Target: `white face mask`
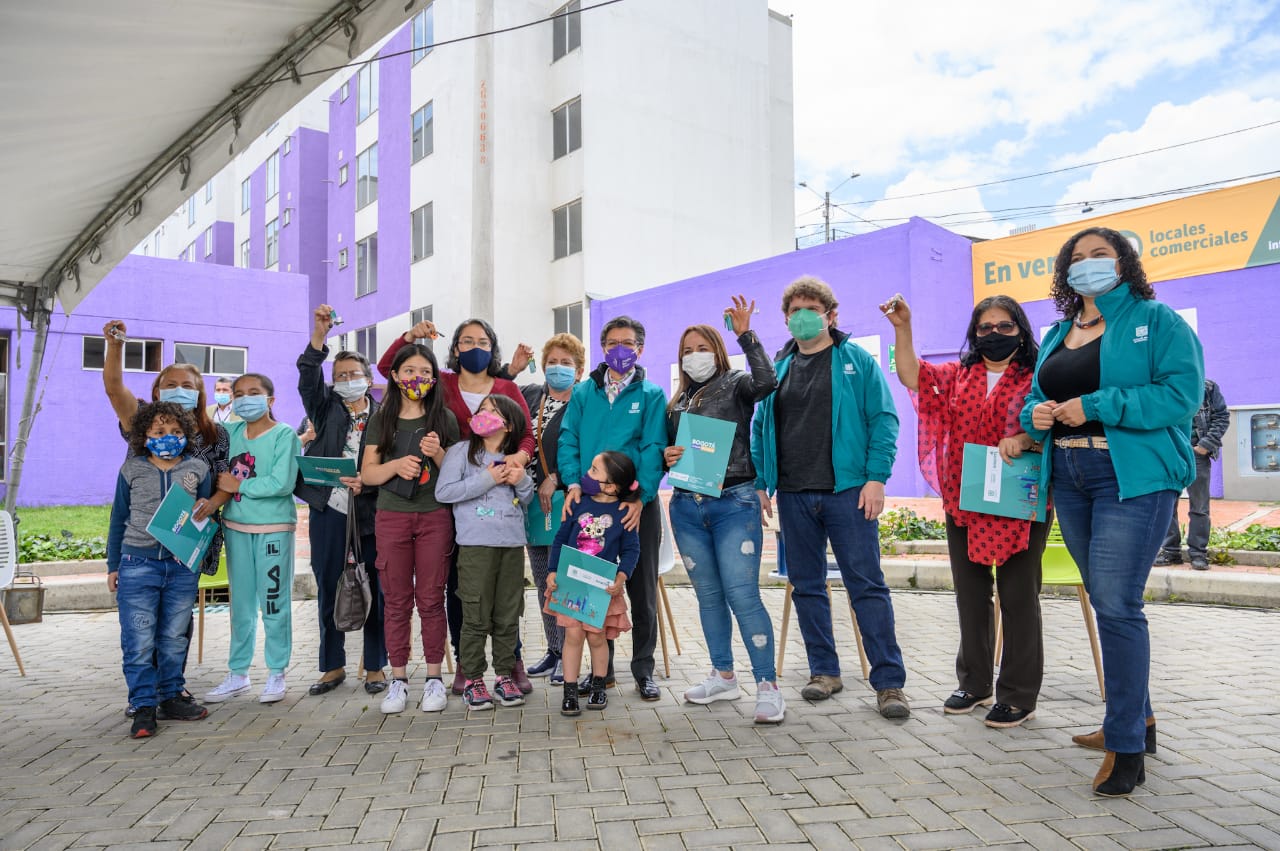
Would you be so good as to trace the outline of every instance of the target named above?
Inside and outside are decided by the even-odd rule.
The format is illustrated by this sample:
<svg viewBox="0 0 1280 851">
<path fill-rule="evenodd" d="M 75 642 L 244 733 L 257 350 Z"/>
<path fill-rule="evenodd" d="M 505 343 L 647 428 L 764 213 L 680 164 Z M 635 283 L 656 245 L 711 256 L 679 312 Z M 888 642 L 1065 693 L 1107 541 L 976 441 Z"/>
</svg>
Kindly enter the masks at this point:
<svg viewBox="0 0 1280 851">
<path fill-rule="evenodd" d="M 715 375 L 716 371 L 715 354 L 711 352 L 693 352 L 682 356 L 682 369 L 692 380 L 698 383 L 705 382 Z"/>
</svg>

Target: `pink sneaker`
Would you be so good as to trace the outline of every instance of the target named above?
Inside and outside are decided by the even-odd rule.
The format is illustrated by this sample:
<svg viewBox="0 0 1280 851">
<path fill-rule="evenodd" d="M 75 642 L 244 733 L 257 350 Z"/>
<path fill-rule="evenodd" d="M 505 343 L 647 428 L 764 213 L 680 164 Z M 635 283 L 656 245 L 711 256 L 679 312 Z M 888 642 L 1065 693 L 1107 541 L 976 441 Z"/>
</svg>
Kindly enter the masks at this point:
<svg viewBox="0 0 1280 851">
<path fill-rule="evenodd" d="M 524 704 L 525 700 L 524 696 L 514 680 L 510 677 L 498 677 L 495 682 L 494 695 L 498 702 L 505 707 L 512 707 Z"/>
<path fill-rule="evenodd" d="M 477 710 L 485 710 L 493 708 L 493 701 L 482 678 L 475 680 L 466 680 L 463 692 L 463 698 L 469 708 Z"/>
</svg>

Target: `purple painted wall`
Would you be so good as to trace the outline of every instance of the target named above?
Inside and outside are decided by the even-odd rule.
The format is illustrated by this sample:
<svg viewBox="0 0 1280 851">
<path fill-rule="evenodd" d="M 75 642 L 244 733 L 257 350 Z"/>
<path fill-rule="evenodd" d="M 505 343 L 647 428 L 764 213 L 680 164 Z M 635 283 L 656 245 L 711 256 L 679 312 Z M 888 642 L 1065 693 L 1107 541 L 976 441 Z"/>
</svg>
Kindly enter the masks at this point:
<svg viewBox="0 0 1280 851">
<path fill-rule="evenodd" d="M 641 362 L 664 389 L 670 391 L 670 367 L 677 361 L 679 338 L 688 324 L 705 323 L 720 328 L 723 308 L 739 293 L 755 299 L 760 312 L 753 325 L 769 353 L 776 352 L 790 339 L 781 312 L 781 293 L 790 282 L 803 275 L 814 275 L 831 285 L 839 302 L 838 327 L 855 337 L 880 335 L 879 355 L 886 371 L 893 331 L 876 306 L 897 291 L 904 294 L 918 318 L 917 345 L 921 352 L 956 352 L 972 302 L 969 240 L 924 221 L 916 218 L 905 224 L 615 298 L 592 302 L 591 327 L 600 329 L 610 317 L 628 313 L 646 326 L 646 346 Z M 895 376 L 886 374 L 901 418 L 899 449 L 887 493 L 911 497 L 927 492 L 915 459 L 916 423 L 909 397 Z M 597 341 L 589 341 L 592 363 L 603 359 Z M 735 341 L 729 339 L 730 354 L 737 354 Z"/>
<path fill-rule="evenodd" d="M 266 170 L 265 161 L 258 165 L 250 175 L 249 239 L 250 243 L 249 259 L 251 268 L 257 270 L 264 268 L 265 252 L 265 232 Z"/>
<path fill-rule="evenodd" d="M 327 167 L 329 159 L 329 139 L 327 133 L 307 128 L 299 128 L 295 133 L 291 152 L 282 159 L 291 161 L 281 169 L 288 174 L 289 188 L 293 195 L 293 220 L 290 226 L 289 261 L 294 271 L 307 275 L 310 281 L 309 305 L 321 304 L 326 298 L 330 265 L 324 261 L 335 259 L 327 253 L 328 201 Z"/>
<path fill-rule="evenodd" d="M 83 337 L 101 337 L 103 325 L 111 317 L 125 320 L 131 340 L 162 340 L 162 365 L 173 363 L 175 341 L 247 347 L 247 369 L 268 374 L 277 385 L 276 418 L 295 425 L 304 416 L 296 391 L 296 357 L 307 343 L 310 329 L 304 321 L 288 318 L 306 316 L 307 281 L 303 276 L 147 257 L 131 254 L 101 282 L 70 317 L 55 311 L 42 372 L 48 375 L 27 452 L 19 501 L 22 506 L 108 503 L 114 492 L 115 478 L 125 450 L 103 389 L 100 370 L 83 370 Z M 16 438 L 33 336 L 29 326 L 22 330 L 20 358 L 11 352 L 7 366 L 9 383 L 6 418 L 8 449 Z M 141 398 L 149 398 L 156 373 L 125 373 L 125 384 Z M 0 333 L 8 335 L 11 347 L 18 347 L 14 309 L 0 310 Z M 158 318 L 160 304 L 174 305 L 169 318 Z M 212 383 L 206 379 L 206 394 L 212 395 Z"/>
<path fill-rule="evenodd" d="M 213 235 L 213 254 L 204 256 L 203 245 L 203 235 L 200 240 L 201 251 L 200 249 L 198 260 L 202 262 L 228 266 L 234 265 L 235 259 L 234 234 L 234 223 L 226 221 L 217 221 L 212 225 Z"/>
</svg>

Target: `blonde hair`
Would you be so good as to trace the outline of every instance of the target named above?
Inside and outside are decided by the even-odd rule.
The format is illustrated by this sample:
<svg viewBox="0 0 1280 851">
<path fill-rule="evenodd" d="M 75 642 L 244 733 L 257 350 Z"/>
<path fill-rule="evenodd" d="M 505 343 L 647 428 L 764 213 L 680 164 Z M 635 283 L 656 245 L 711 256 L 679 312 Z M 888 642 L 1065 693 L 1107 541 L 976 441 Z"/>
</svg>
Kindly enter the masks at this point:
<svg viewBox="0 0 1280 851">
<path fill-rule="evenodd" d="M 784 317 L 788 315 L 791 301 L 796 297 L 811 298 L 821 302 L 826 312 L 835 311 L 838 307 L 838 302 L 831 287 L 821 280 L 813 276 L 806 275 L 794 280 L 784 291 L 782 297 L 782 310 Z"/>
<path fill-rule="evenodd" d="M 586 350 L 584 345 L 575 335 L 568 333 L 558 333 L 547 340 L 542 349 L 541 365 L 544 371 L 552 349 L 560 348 L 566 351 L 574 360 L 579 370 L 586 368 Z"/>
</svg>

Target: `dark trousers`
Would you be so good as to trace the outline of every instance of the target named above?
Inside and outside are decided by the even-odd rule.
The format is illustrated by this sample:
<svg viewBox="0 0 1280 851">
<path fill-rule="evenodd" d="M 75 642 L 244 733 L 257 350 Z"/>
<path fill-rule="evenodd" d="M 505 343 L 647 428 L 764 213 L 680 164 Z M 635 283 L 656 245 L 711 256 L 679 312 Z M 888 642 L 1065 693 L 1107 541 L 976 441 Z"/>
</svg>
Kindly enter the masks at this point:
<svg viewBox="0 0 1280 851">
<path fill-rule="evenodd" d="M 652 679 L 654 670 L 654 654 L 657 642 L 657 588 L 659 547 L 662 539 L 661 502 L 658 497 L 643 506 L 639 525 L 640 550 L 638 563 L 626 586 L 630 607 L 629 616 L 632 623 L 632 649 L 631 669 L 634 679 Z M 609 641 L 608 675 L 613 676 L 615 641 Z"/>
<path fill-rule="evenodd" d="M 975 563 L 968 558 L 968 529 L 957 526 L 949 515 L 945 522 L 960 630 L 960 645 L 956 660 L 958 688 L 983 698 L 993 693 L 994 615 L 993 584 L 998 591 L 1004 636 L 999 678 L 995 684 L 995 700 L 1026 710 L 1035 709 L 1043 677 L 1043 642 L 1039 594 L 1041 589 L 1041 562 L 1052 517 L 1043 523 L 1032 523 L 1028 549 L 1015 554 L 993 571 L 992 566 Z"/>
<path fill-rule="evenodd" d="M 345 634 L 335 628 L 333 615 L 337 589 L 346 561 L 346 515 L 330 508 L 321 511 L 311 508 L 309 519 L 309 530 L 312 569 L 316 579 L 320 637 L 319 652 L 319 671 L 324 672 L 346 667 Z M 375 536 L 372 532 L 361 536 L 362 555 L 369 577 L 373 600 L 363 630 L 363 660 L 366 671 L 380 671 L 387 663 L 384 635 L 384 604 L 378 572 L 374 567 L 377 558 Z"/>
<path fill-rule="evenodd" d="M 1209 507 L 1210 503 L 1210 478 L 1212 459 L 1207 455 L 1201 455 L 1197 453 L 1195 457 L 1196 465 L 1196 479 L 1187 488 L 1189 507 L 1189 517 L 1186 539 L 1187 548 L 1190 558 L 1206 558 L 1210 531 Z M 1162 545 L 1162 550 L 1171 556 L 1181 557 L 1181 538 L 1176 507 L 1174 515 Z"/>
</svg>

